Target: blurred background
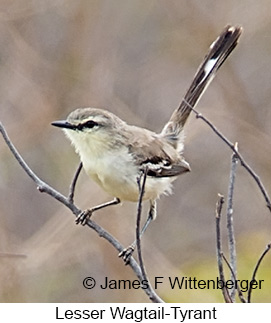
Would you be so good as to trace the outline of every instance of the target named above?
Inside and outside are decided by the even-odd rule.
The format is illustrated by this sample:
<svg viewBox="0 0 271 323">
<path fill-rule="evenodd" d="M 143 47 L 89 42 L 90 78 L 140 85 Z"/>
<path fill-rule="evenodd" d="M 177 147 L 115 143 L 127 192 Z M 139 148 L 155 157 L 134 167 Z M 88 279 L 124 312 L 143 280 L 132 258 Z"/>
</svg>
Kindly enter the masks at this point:
<svg viewBox="0 0 271 323">
<path fill-rule="evenodd" d="M 239 148 L 246 160 L 261 178 L 267 190 L 271 195 L 271 106 L 271 2 L 267 0 L 216 1 L 176 0 L 169 1 L 83 0 L 12 1 L 0 0 L 0 118 L 14 144 L 32 169 L 45 181 L 64 194 L 68 193 L 69 186 L 79 162 L 78 157 L 61 131 L 50 126 L 51 121 L 64 118 L 76 107 L 89 106 L 106 108 L 128 122 L 159 132 L 181 100 L 210 44 L 228 23 L 242 25 L 244 30 L 239 44 L 198 104 L 197 109 L 207 117 L 233 142 L 239 141 Z M 81 282 L 87 276 L 92 276 L 101 284 L 106 276 L 110 279 L 136 279 L 131 269 L 123 264 L 113 247 L 88 228 L 75 225 L 73 216 L 69 210 L 46 194 L 41 194 L 14 159 L 4 142 L 0 138 L 0 302 L 145 302 L 149 300 L 142 290 L 85 290 Z M 231 155 L 229 148 L 201 121 L 192 116 L 186 127 L 185 155 L 193 171 L 181 177 L 175 182 L 173 195 L 159 199 L 157 220 L 150 226 L 142 241 L 146 270 L 152 282 L 155 276 L 171 277 L 180 276 L 213 279 L 218 276 L 215 245 L 215 207 L 218 192 L 227 196 Z M 257 260 L 271 238 L 271 216 L 254 181 L 239 164 L 234 197 L 234 227 L 236 236 L 238 279 L 250 279 Z M 135 234 L 136 204 L 124 203 L 95 213 L 93 219 L 111 233 L 126 247 L 133 241 Z M 213 290 L 171 290 L 168 284 L 161 284 L 156 292 L 167 302 L 223 302 L 221 291 Z M 75 199 L 76 205 L 83 209 L 108 201 L 110 197 L 82 173 L 77 186 Z M 264 279 L 263 288 L 252 293 L 252 302 L 271 302 L 271 254 L 264 259 L 256 279 Z M 223 251 L 228 255 L 225 213 L 222 213 Z"/>
</svg>

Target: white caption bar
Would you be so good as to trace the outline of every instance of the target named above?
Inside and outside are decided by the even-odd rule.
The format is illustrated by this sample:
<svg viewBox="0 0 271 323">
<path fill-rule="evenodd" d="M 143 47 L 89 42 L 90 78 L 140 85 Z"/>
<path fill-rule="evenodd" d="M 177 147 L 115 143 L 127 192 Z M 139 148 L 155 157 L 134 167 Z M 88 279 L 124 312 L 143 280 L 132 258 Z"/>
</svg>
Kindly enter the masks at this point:
<svg viewBox="0 0 271 323">
<path fill-rule="evenodd" d="M 188 303 L 180 304 L 176 303 L 168 304 L 144 304 L 140 303 L 114 304 L 91 303 L 77 304 L 73 303 L 69 304 L 65 303 L 57 304 L 42 304 L 38 303 L 30 304 L 5 304 L 0 304 L 1 317 L 1 321 L 6 323 L 13 322 L 26 322 L 30 323 L 43 322 L 87 322 L 93 321 L 98 322 L 102 321 L 111 322 L 150 322 L 183 322 L 187 323 L 194 322 L 198 322 L 202 320 L 207 320 L 210 322 L 230 322 L 234 317 L 234 321 L 251 322 L 257 322 L 259 319 L 259 313 L 264 317 L 268 317 L 270 310 L 270 304 L 201 304 L 192 304 Z"/>
</svg>

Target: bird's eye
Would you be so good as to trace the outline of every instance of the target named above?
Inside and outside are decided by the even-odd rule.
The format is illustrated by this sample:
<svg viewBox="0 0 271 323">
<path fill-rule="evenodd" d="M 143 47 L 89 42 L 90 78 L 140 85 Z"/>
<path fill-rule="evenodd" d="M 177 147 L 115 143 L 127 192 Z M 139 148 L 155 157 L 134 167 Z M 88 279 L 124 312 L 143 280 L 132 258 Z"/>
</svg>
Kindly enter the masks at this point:
<svg viewBox="0 0 271 323">
<path fill-rule="evenodd" d="M 98 123 L 92 120 L 90 120 L 86 122 L 82 125 L 83 127 L 84 128 L 92 128 L 98 125 Z"/>
</svg>

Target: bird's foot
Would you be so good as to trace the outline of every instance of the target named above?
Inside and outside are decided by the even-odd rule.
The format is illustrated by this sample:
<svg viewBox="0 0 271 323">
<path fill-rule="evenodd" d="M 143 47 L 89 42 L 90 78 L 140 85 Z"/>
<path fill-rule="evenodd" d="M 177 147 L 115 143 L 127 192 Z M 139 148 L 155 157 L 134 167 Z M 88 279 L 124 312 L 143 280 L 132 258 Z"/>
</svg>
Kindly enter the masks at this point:
<svg viewBox="0 0 271 323">
<path fill-rule="evenodd" d="M 75 222 L 77 225 L 80 224 L 83 226 L 85 226 L 87 224 L 88 218 L 89 220 L 93 212 L 93 210 L 92 209 L 88 209 L 84 211 L 79 214 L 76 218 Z"/>
<path fill-rule="evenodd" d="M 135 246 L 133 244 L 128 247 L 124 249 L 119 253 L 119 257 L 121 257 L 124 261 L 126 266 L 127 265 L 128 265 L 130 261 L 130 259 L 135 249 Z"/>
</svg>

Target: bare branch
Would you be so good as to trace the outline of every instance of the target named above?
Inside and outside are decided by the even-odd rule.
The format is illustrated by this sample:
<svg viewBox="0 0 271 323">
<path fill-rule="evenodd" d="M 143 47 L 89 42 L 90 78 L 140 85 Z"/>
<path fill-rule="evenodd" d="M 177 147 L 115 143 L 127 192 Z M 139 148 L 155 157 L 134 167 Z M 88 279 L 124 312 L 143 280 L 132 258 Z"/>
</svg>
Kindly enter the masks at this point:
<svg viewBox="0 0 271 323">
<path fill-rule="evenodd" d="M 70 209 L 75 216 L 78 216 L 82 211 L 74 204 L 70 201 L 69 197 L 67 198 L 63 195 L 54 189 L 49 185 L 43 181 L 34 173 L 23 159 L 15 147 L 10 140 L 6 131 L 2 124 L 0 122 L 0 131 L 3 137 L 3 138 L 11 152 L 20 165 L 27 174 L 36 184 L 39 191 L 45 193 L 49 195 L 63 204 Z M 104 229 L 96 223 L 89 219 L 86 224 L 97 233 L 101 237 L 108 241 L 118 252 L 122 251 L 124 248 L 115 238 Z M 156 302 L 163 302 L 159 296 L 155 292 L 149 284 L 148 287 L 143 290 L 148 296 L 151 301 Z M 129 265 L 132 269 L 141 282 L 143 278 L 142 273 L 140 267 L 135 260 L 131 257 Z M 75 188 L 75 186 L 79 172 L 78 170 L 75 175 L 76 175 L 73 181 Z M 73 188 L 71 191 L 75 189 Z"/>
<path fill-rule="evenodd" d="M 265 249 L 261 255 L 257 262 L 254 270 L 252 276 L 251 282 L 253 282 L 255 280 L 257 272 L 261 263 L 265 256 L 269 251 L 271 248 L 271 243 L 267 244 L 267 245 Z M 252 285 L 253 284 L 250 284 L 248 292 L 248 303 L 252 302 L 251 301 Z"/>
<path fill-rule="evenodd" d="M 234 153 L 234 157 L 239 159 L 241 164 L 253 178 L 258 186 L 265 200 L 267 208 L 268 208 L 271 213 L 271 205 L 270 198 L 260 178 L 248 164 L 243 157 L 239 152 L 236 146 L 231 143 L 214 125 L 214 124 L 205 117 L 200 113 L 184 99 L 183 99 L 185 102 L 195 114 L 197 118 L 202 119 L 214 132 Z M 253 275 L 254 279 L 259 266 L 262 260 L 265 255 L 269 250 L 271 247 L 269 243 L 262 255 L 258 261 L 255 269 Z M 250 302 L 252 289 L 252 288 L 251 284 L 248 293 L 248 302 Z"/>
<path fill-rule="evenodd" d="M 0 122 L 0 131 L 8 147 L 17 161 L 30 178 L 36 183 L 37 187 L 37 188 L 40 192 L 44 192 L 48 194 L 69 208 L 74 214 L 78 215 L 81 211 L 73 204 L 69 203 L 69 202 L 66 197 L 54 189 L 46 183 L 39 178 L 30 168 L 23 159 L 20 155 L 15 147 L 10 140 L 2 124 Z"/>
<path fill-rule="evenodd" d="M 234 152 L 232 155 L 231 162 L 231 168 L 229 184 L 228 190 L 227 209 L 227 223 L 228 239 L 228 243 L 230 258 L 230 268 L 232 272 L 231 277 L 232 280 L 235 280 L 235 277 L 237 277 L 236 251 L 233 222 L 233 195 L 235 182 L 236 172 L 238 161 L 238 159 Z M 230 296 L 234 303 L 235 300 L 235 288 L 230 289 Z M 235 146 L 235 150 L 238 150 L 238 146 L 236 142 Z"/>
<path fill-rule="evenodd" d="M 139 264 L 141 269 L 143 280 L 145 280 L 149 282 L 149 279 L 148 279 L 145 271 L 143 259 L 141 249 L 141 220 L 142 206 L 142 202 L 145 191 L 145 186 L 148 168 L 149 167 L 146 167 L 138 180 L 139 192 L 139 197 L 137 209 L 136 233 L 136 243 L 137 247 Z M 141 184 L 141 180 L 142 178 L 142 182 Z"/>
<path fill-rule="evenodd" d="M 68 201 L 71 203 L 75 202 L 74 201 L 74 193 L 76 184 L 81 171 L 83 166 L 82 162 L 81 161 L 76 171 L 70 187 L 70 193 L 69 191 Z"/>
<path fill-rule="evenodd" d="M 124 248 L 118 241 L 117 239 L 116 239 L 104 229 L 93 221 L 89 219 L 88 218 L 86 225 L 87 225 L 92 229 L 97 232 L 99 236 L 107 240 L 118 252 L 118 253 L 122 251 Z M 132 269 L 140 281 L 144 280 L 140 266 L 138 264 L 132 256 L 129 259 L 129 263 L 126 265 L 129 265 Z M 144 291 L 152 302 L 163 302 L 163 301 L 155 292 L 150 284 L 148 284 L 148 288 L 142 290 L 144 290 Z"/>
<path fill-rule="evenodd" d="M 240 297 L 241 302 L 245 303 L 247 302 L 243 295 L 243 294 L 240 288 L 239 283 L 233 270 L 233 269 L 230 264 L 226 258 L 224 254 L 222 254 L 222 256 L 223 258 L 230 270 L 233 278 L 233 281 L 237 282 L 236 283 L 238 293 L 239 299 Z"/>
<path fill-rule="evenodd" d="M 215 133 L 222 141 L 226 143 L 235 154 L 238 158 L 240 160 L 241 164 L 248 172 L 250 174 L 257 184 L 266 202 L 266 205 L 270 212 L 271 212 L 271 205 L 270 198 L 260 178 L 247 163 L 243 157 L 231 142 L 215 127 L 211 121 L 210 121 L 200 113 L 187 102 L 185 102 L 195 114 L 197 118 L 202 119 Z"/>
<path fill-rule="evenodd" d="M 224 201 L 224 196 L 219 194 L 218 195 L 219 198 L 216 205 L 216 240 L 217 258 L 219 274 L 220 279 L 223 283 L 223 286 L 222 291 L 225 302 L 230 303 L 232 303 L 232 300 L 230 296 L 227 288 L 225 285 L 225 278 L 223 266 L 223 262 L 222 255 L 223 255 L 222 248 L 220 225 L 221 214 Z"/>
<path fill-rule="evenodd" d="M 146 166 L 143 172 L 138 180 L 139 192 L 139 196 L 137 210 L 136 232 L 136 243 L 138 254 L 138 259 L 142 277 L 141 280 L 147 281 L 149 289 L 153 292 L 152 293 L 151 297 L 149 296 L 152 301 L 158 303 L 163 303 L 164 301 L 154 292 L 145 270 L 142 254 L 141 247 L 141 222 L 142 204 L 143 198 L 145 191 L 145 187 L 148 170 L 148 167 Z M 142 178 L 142 182 L 141 184 L 141 180 Z"/>
</svg>

